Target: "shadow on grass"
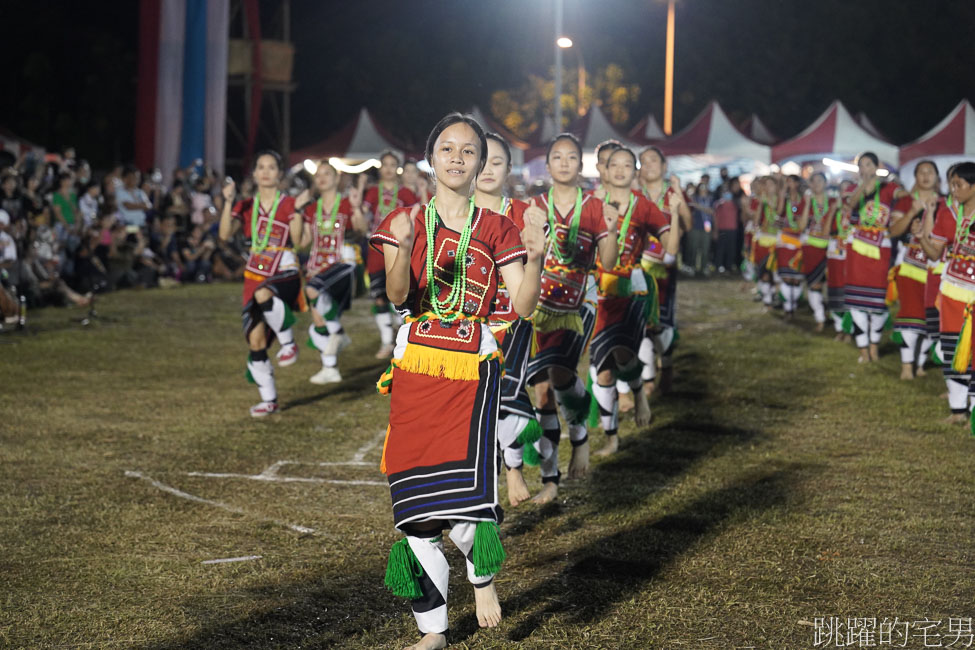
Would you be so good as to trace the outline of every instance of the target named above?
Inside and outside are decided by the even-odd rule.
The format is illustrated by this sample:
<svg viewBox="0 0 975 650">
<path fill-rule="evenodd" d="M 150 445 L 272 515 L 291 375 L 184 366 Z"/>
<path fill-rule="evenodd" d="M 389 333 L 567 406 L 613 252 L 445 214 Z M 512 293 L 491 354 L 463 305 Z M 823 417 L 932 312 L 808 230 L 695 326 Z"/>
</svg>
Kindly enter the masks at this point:
<svg viewBox="0 0 975 650">
<path fill-rule="evenodd" d="M 628 600 L 643 590 L 652 579 L 679 556 L 714 536 L 726 525 L 736 520 L 753 518 L 768 510 L 784 506 L 788 500 L 795 466 L 749 476 L 727 486 L 708 493 L 672 514 L 653 520 L 647 520 L 591 541 L 570 552 L 567 565 L 561 573 L 528 590 L 503 599 L 502 609 L 510 615 L 520 615 L 521 620 L 508 634 L 512 643 L 525 640 L 550 617 L 557 616 L 567 625 L 584 626 L 598 622 L 613 611 L 617 604 Z M 473 616 L 466 616 L 454 626 L 454 643 L 476 632 L 477 623 Z"/>
</svg>

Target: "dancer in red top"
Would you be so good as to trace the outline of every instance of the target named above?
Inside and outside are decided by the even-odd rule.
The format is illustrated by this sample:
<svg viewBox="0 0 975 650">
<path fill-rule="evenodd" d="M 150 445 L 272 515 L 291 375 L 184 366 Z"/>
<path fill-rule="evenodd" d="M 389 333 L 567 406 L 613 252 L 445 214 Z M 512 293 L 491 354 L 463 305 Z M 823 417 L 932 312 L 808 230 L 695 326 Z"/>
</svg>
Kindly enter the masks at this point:
<svg viewBox="0 0 975 650">
<path fill-rule="evenodd" d="M 828 197 L 826 193 L 827 177 L 821 172 L 815 172 L 810 181 L 811 191 L 804 203 L 800 228 L 802 235 L 802 250 L 801 269 L 807 285 L 807 298 L 814 315 L 816 332 L 822 332 L 825 326 L 826 316 L 822 290 L 826 272 L 831 220 L 834 212 L 837 208 L 836 202 Z"/>
<path fill-rule="evenodd" d="M 245 270 L 242 319 L 244 331 L 250 350 L 247 366 L 249 377 L 257 384 L 262 401 L 250 409 L 251 416 L 260 417 L 276 412 L 278 408 L 273 369 L 267 355 L 267 348 L 276 337 L 281 346 L 278 356 L 279 366 L 292 365 L 298 357 L 292 329 L 294 318 L 291 310 L 298 308 L 301 288 L 299 266 L 292 242 L 301 242 L 304 221 L 296 212 L 294 199 L 278 191 L 282 168 L 280 155 L 270 150 L 257 154 L 253 175 L 257 190 L 254 197 L 234 203 L 236 187 L 232 180 L 223 188 L 224 204 L 219 226 L 219 238 L 226 242 L 243 223 L 244 236 L 250 240 L 250 253 Z"/>
<path fill-rule="evenodd" d="M 533 334 L 532 319 L 520 317 L 513 308 L 510 295 L 503 284 L 499 289 L 490 319 L 490 326 L 499 340 L 504 359 L 505 374 L 502 380 L 498 429 L 498 440 L 506 470 L 506 479 L 509 503 L 514 507 L 531 497 L 522 473 L 524 448 L 533 445 L 541 436 L 541 428 L 536 419 L 534 409 L 527 390 L 527 367 Z M 526 209 L 530 206 L 526 202 L 505 197 L 503 193 L 506 179 L 511 169 L 509 144 L 497 133 L 486 133 L 488 152 L 486 163 L 478 176 L 475 194 L 475 206 L 497 212 L 511 219 L 520 230 L 524 230 Z M 527 214 L 535 217 L 532 225 L 540 229 L 544 227 L 544 216 L 538 208 Z"/>
<path fill-rule="evenodd" d="M 411 190 L 401 185 L 398 175 L 398 169 L 401 163 L 398 155 L 391 151 L 385 151 L 380 155 L 379 184 L 366 190 L 362 203 L 362 210 L 370 224 L 370 231 L 374 232 L 379 223 L 395 208 L 412 206 L 418 202 L 417 198 Z M 374 301 L 372 311 L 381 336 L 381 345 L 376 354 L 376 358 L 387 359 L 392 352 L 394 331 L 393 326 L 394 313 L 385 292 L 385 272 L 382 255 L 370 247 L 366 255 L 366 264 L 369 277 L 370 294 Z"/>
<path fill-rule="evenodd" d="M 915 182 L 912 192 L 913 199 L 900 199 L 911 202 L 911 207 L 904 209 L 900 218 L 890 224 L 890 237 L 898 237 L 908 233 L 906 244 L 900 247 L 895 280 L 899 305 L 893 328 L 900 336 L 902 370 L 900 379 L 909 380 L 915 377 L 915 368 L 918 376 L 925 375 L 923 368 L 933 340 L 927 334 L 925 304 L 925 296 L 928 277 L 928 260 L 918 240 L 922 229 L 925 206 L 939 199 L 940 178 L 937 166 L 933 161 L 925 160 L 918 163 L 914 170 Z"/>
<path fill-rule="evenodd" d="M 589 467 L 589 448 L 586 424 L 590 408 L 590 396 L 575 372 L 586 343 L 581 310 L 593 309 L 585 306 L 588 275 L 598 254 L 605 267 L 614 267 L 619 249 L 616 239 L 617 216 L 614 210 L 604 211 L 602 202 L 591 195 L 585 195 L 579 185 L 583 153 L 576 137 L 564 132 L 550 142 L 546 158 L 553 185 L 547 194 L 536 196 L 532 202 L 546 214 L 548 243 L 542 275 L 539 305 L 534 317 L 537 352 L 527 365 L 530 382 L 535 386 L 536 406 L 544 436 L 535 444 L 540 456 L 543 487 L 533 501 L 545 504 L 556 497 L 560 475 L 558 467 L 558 446 L 561 435 L 561 427 L 556 406 L 560 407 L 568 426 L 573 452 L 569 468 L 570 479 L 584 476 Z"/>
<path fill-rule="evenodd" d="M 488 152 L 484 133 L 473 118 L 454 113 L 441 120 L 428 137 L 426 153 L 437 179 L 435 195 L 425 208 L 397 209 L 380 224 L 370 243 L 383 251 L 389 300 L 410 313 L 397 335 L 389 381 L 385 376 L 380 385 L 391 390 L 389 426 L 383 452 L 383 469 L 389 480 L 395 524 L 407 537 L 394 545 L 387 568 L 386 583 L 397 595 L 410 597 L 422 638 L 415 648 L 446 648 L 448 565 L 443 552 L 442 529 L 451 527 L 450 537 L 467 559 L 467 577 L 474 587 L 477 618 L 481 627 L 496 627 L 502 614 L 493 579 L 505 556 L 497 531 L 502 513 L 497 498 L 497 422 L 502 370 L 497 343 L 487 323 L 501 279 L 507 288 L 514 311 L 521 317 L 529 317 L 538 301 L 540 264 L 544 240 L 540 228 L 528 226 L 521 233 L 511 220 L 491 210 L 476 207 L 471 193 Z"/>
<path fill-rule="evenodd" d="M 612 268 L 597 262 L 598 296 L 596 320 L 590 351 L 590 373 L 595 375 L 591 391 L 598 407 L 600 421 L 608 442 L 598 453 L 603 456 L 614 453 L 618 447 L 619 400 L 616 383 L 621 380 L 627 383 L 635 400 L 635 412 L 637 427 L 649 425 L 651 415 L 647 397 L 642 390 L 642 366 L 637 354 L 645 333 L 650 300 L 648 283 L 640 261 L 651 235 L 664 243 L 665 252 L 675 257 L 679 242 L 679 213 L 674 209 L 669 219 L 643 195 L 630 189 L 636 174 L 637 157 L 629 148 L 614 149 L 607 161 L 608 190 L 605 200 L 607 211 L 615 211 L 618 216 L 618 255 Z M 671 185 L 679 192 L 678 182 Z"/>
<path fill-rule="evenodd" d="M 792 319 L 802 291 L 803 276 L 801 270 L 802 259 L 801 226 L 801 218 L 805 207 L 802 190 L 802 179 L 796 175 L 791 175 L 786 178 L 785 191 L 781 197 L 778 212 L 778 230 L 775 247 L 775 264 L 780 282 L 778 287 L 784 298 L 783 310 L 787 319 Z"/>
<path fill-rule="evenodd" d="M 340 174 L 329 162 L 321 161 L 314 178 L 316 198 L 308 203 L 304 208 L 305 236 L 301 248 L 311 247 L 306 267 L 307 285 L 305 289 L 311 307 L 313 322 L 309 327 L 309 342 L 321 355 L 322 369 L 308 380 L 313 384 L 340 383 L 341 375 L 337 366 L 337 354 L 351 342 L 339 320 L 341 313 L 350 307 L 355 281 L 355 258 L 347 259 L 344 254 L 346 233 L 351 229 L 362 236 L 368 233 L 368 225 L 361 210 L 361 196 L 357 187 L 350 188 L 348 198 L 343 199 L 338 190 Z"/>
<path fill-rule="evenodd" d="M 888 312 L 886 302 L 888 272 L 890 267 L 891 243 L 887 227 L 901 215 L 895 213 L 897 200 L 908 195 L 898 184 L 881 181 L 878 176 L 879 160 L 875 154 L 866 152 L 856 158 L 861 180 L 855 192 L 844 202 L 852 210 L 850 223 L 853 229 L 847 247 L 845 300 L 853 320 L 855 342 L 860 351 L 859 362 L 877 361 L 879 357 L 879 345 Z"/>
</svg>

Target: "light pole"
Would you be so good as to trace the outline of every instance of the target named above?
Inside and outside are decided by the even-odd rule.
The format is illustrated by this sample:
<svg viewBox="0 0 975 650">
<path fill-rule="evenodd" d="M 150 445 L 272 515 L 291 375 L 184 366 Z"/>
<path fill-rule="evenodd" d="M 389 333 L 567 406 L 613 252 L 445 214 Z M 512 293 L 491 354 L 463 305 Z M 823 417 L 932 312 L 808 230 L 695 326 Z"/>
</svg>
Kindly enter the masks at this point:
<svg viewBox="0 0 975 650">
<path fill-rule="evenodd" d="M 673 116 L 673 93 L 674 71 L 674 51 L 675 29 L 675 0 L 668 0 L 668 6 L 666 40 L 665 89 L 664 123 L 663 127 L 664 133 L 668 136 L 672 134 Z"/>
<path fill-rule="evenodd" d="M 565 49 L 573 48 L 577 56 L 578 98 L 578 102 L 577 111 L 580 116 L 584 114 L 583 99 L 585 83 L 585 69 L 583 60 L 581 50 L 570 38 L 564 36 L 557 39 L 556 43 L 560 48 Z"/>
<path fill-rule="evenodd" d="M 562 48 L 561 41 L 563 40 L 562 31 L 563 0 L 555 0 L 555 36 L 556 40 L 555 47 L 555 89 L 554 102 L 556 134 L 562 132 L 562 113 L 561 102 L 562 80 Z M 569 41 L 569 45 L 571 45 L 570 39 L 564 39 Z"/>
</svg>

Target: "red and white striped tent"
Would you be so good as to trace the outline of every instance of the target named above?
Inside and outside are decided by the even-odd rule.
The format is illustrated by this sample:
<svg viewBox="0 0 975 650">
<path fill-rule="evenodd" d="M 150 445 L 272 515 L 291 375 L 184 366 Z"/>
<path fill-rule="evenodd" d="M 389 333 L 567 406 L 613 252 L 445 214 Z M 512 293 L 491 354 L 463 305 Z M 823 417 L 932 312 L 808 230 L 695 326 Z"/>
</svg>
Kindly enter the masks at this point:
<svg viewBox="0 0 975 650">
<path fill-rule="evenodd" d="M 739 131 L 716 101 L 712 101 L 690 124 L 681 131 L 658 145 L 667 156 L 706 156 L 716 159 L 748 159 L 767 164 L 770 158 L 770 150 L 769 146 L 755 142 Z"/>
<path fill-rule="evenodd" d="M 45 149 L 22 138 L 5 128 L 0 127 L 0 149 L 10 154 L 15 161 L 22 155 L 28 152 L 32 152 L 41 159 L 45 153 Z"/>
<path fill-rule="evenodd" d="M 875 137 L 886 142 L 891 142 L 891 139 L 884 134 L 870 119 L 865 112 L 861 111 L 856 116 L 856 122 L 861 126 L 869 133 Z"/>
<path fill-rule="evenodd" d="M 860 153 L 866 151 L 872 151 L 887 165 L 896 166 L 899 160 L 896 146 L 872 134 L 854 119 L 843 103 L 836 99 L 811 125 L 794 137 L 772 147 L 772 160 L 780 164 L 787 161 L 803 162 L 808 161 L 820 161 L 825 157 L 841 160 L 850 160 Z"/>
<path fill-rule="evenodd" d="M 903 145 L 900 149 L 901 177 L 908 185 L 913 175 L 913 171 L 919 161 L 923 159 L 935 160 L 943 175 L 949 165 L 965 160 L 975 160 L 975 110 L 968 100 L 962 100 L 945 118 L 929 131 L 913 142 Z"/>
<path fill-rule="evenodd" d="M 343 127 L 320 142 L 290 153 L 290 165 L 301 164 L 305 159 L 318 160 L 335 157 L 349 163 L 378 158 L 379 154 L 386 150 L 392 150 L 402 157 L 407 149 L 395 141 L 393 137 L 374 120 L 367 108 L 362 108 L 357 115 Z"/>
<path fill-rule="evenodd" d="M 636 123 L 632 129 L 627 134 L 630 139 L 645 145 L 656 143 L 666 138 L 666 135 L 660 126 L 653 114 L 649 114 Z"/>
<path fill-rule="evenodd" d="M 761 120 L 754 112 L 740 125 L 739 130 L 752 140 L 761 144 L 773 145 L 779 140 Z"/>
</svg>

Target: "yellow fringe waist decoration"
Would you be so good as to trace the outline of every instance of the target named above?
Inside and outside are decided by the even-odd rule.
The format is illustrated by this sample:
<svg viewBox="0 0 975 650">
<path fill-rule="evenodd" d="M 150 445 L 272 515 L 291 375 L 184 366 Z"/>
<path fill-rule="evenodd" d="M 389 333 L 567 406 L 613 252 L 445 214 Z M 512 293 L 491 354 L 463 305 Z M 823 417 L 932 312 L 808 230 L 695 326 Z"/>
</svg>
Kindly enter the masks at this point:
<svg viewBox="0 0 975 650">
<path fill-rule="evenodd" d="M 898 288 L 896 282 L 896 278 L 901 268 L 901 265 L 897 265 L 888 270 L 887 281 L 887 287 L 885 299 L 886 305 L 890 306 L 897 302 L 899 298 Z"/>
<path fill-rule="evenodd" d="M 479 364 L 486 360 L 498 360 L 503 366 L 503 356 L 500 350 L 496 350 L 490 354 L 483 355 L 439 349 L 417 344 L 408 344 L 401 359 L 397 360 L 396 367 L 406 372 L 463 381 L 475 381 L 479 379 Z"/>
<path fill-rule="evenodd" d="M 559 330 L 568 330 L 573 331 L 581 335 L 583 331 L 582 319 L 578 312 L 553 312 L 545 310 L 541 308 L 537 308 L 533 317 L 536 332 L 543 333 L 553 332 Z"/>
<path fill-rule="evenodd" d="M 975 292 L 956 285 L 946 280 L 942 280 L 940 287 L 940 294 L 950 299 L 967 304 L 975 302 Z"/>
<path fill-rule="evenodd" d="M 900 265 L 900 269 L 898 273 L 899 277 L 905 277 L 925 284 L 927 280 L 927 270 L 923 268 L 905 262 Z"/>
<path fill-rule="evenodd" d="M 966 305 L 964 315 L 964 323 L 960 333 L 958 342 L 952 364 L 952 368 L 958 373 L 965 373 L 969 367 L 971 361 L 972 347 L 973 307 L 972 302 Z"/>
<path fill-rule="evenodd" d="M 851 247 L 854 251 L 861 255 L 872 259 L 879 260 L 881 257 L 880 247 L 863 241 L 858 239 L 853 239 Z"/>
<path fill-rule="evenodd" d="M 776 236 L 772 235 L 761 235 L 755 240 L 759 246 L 766 248 L 774 248 L 776 244 L 777 240 Z"/>
<path fill-rule="evenodd" d="M 808 236 L 806 243 L 807 246 L 824 249 L 828 247 L 828 240 L 826 239 L 812 236 Z"/>
</svg>

